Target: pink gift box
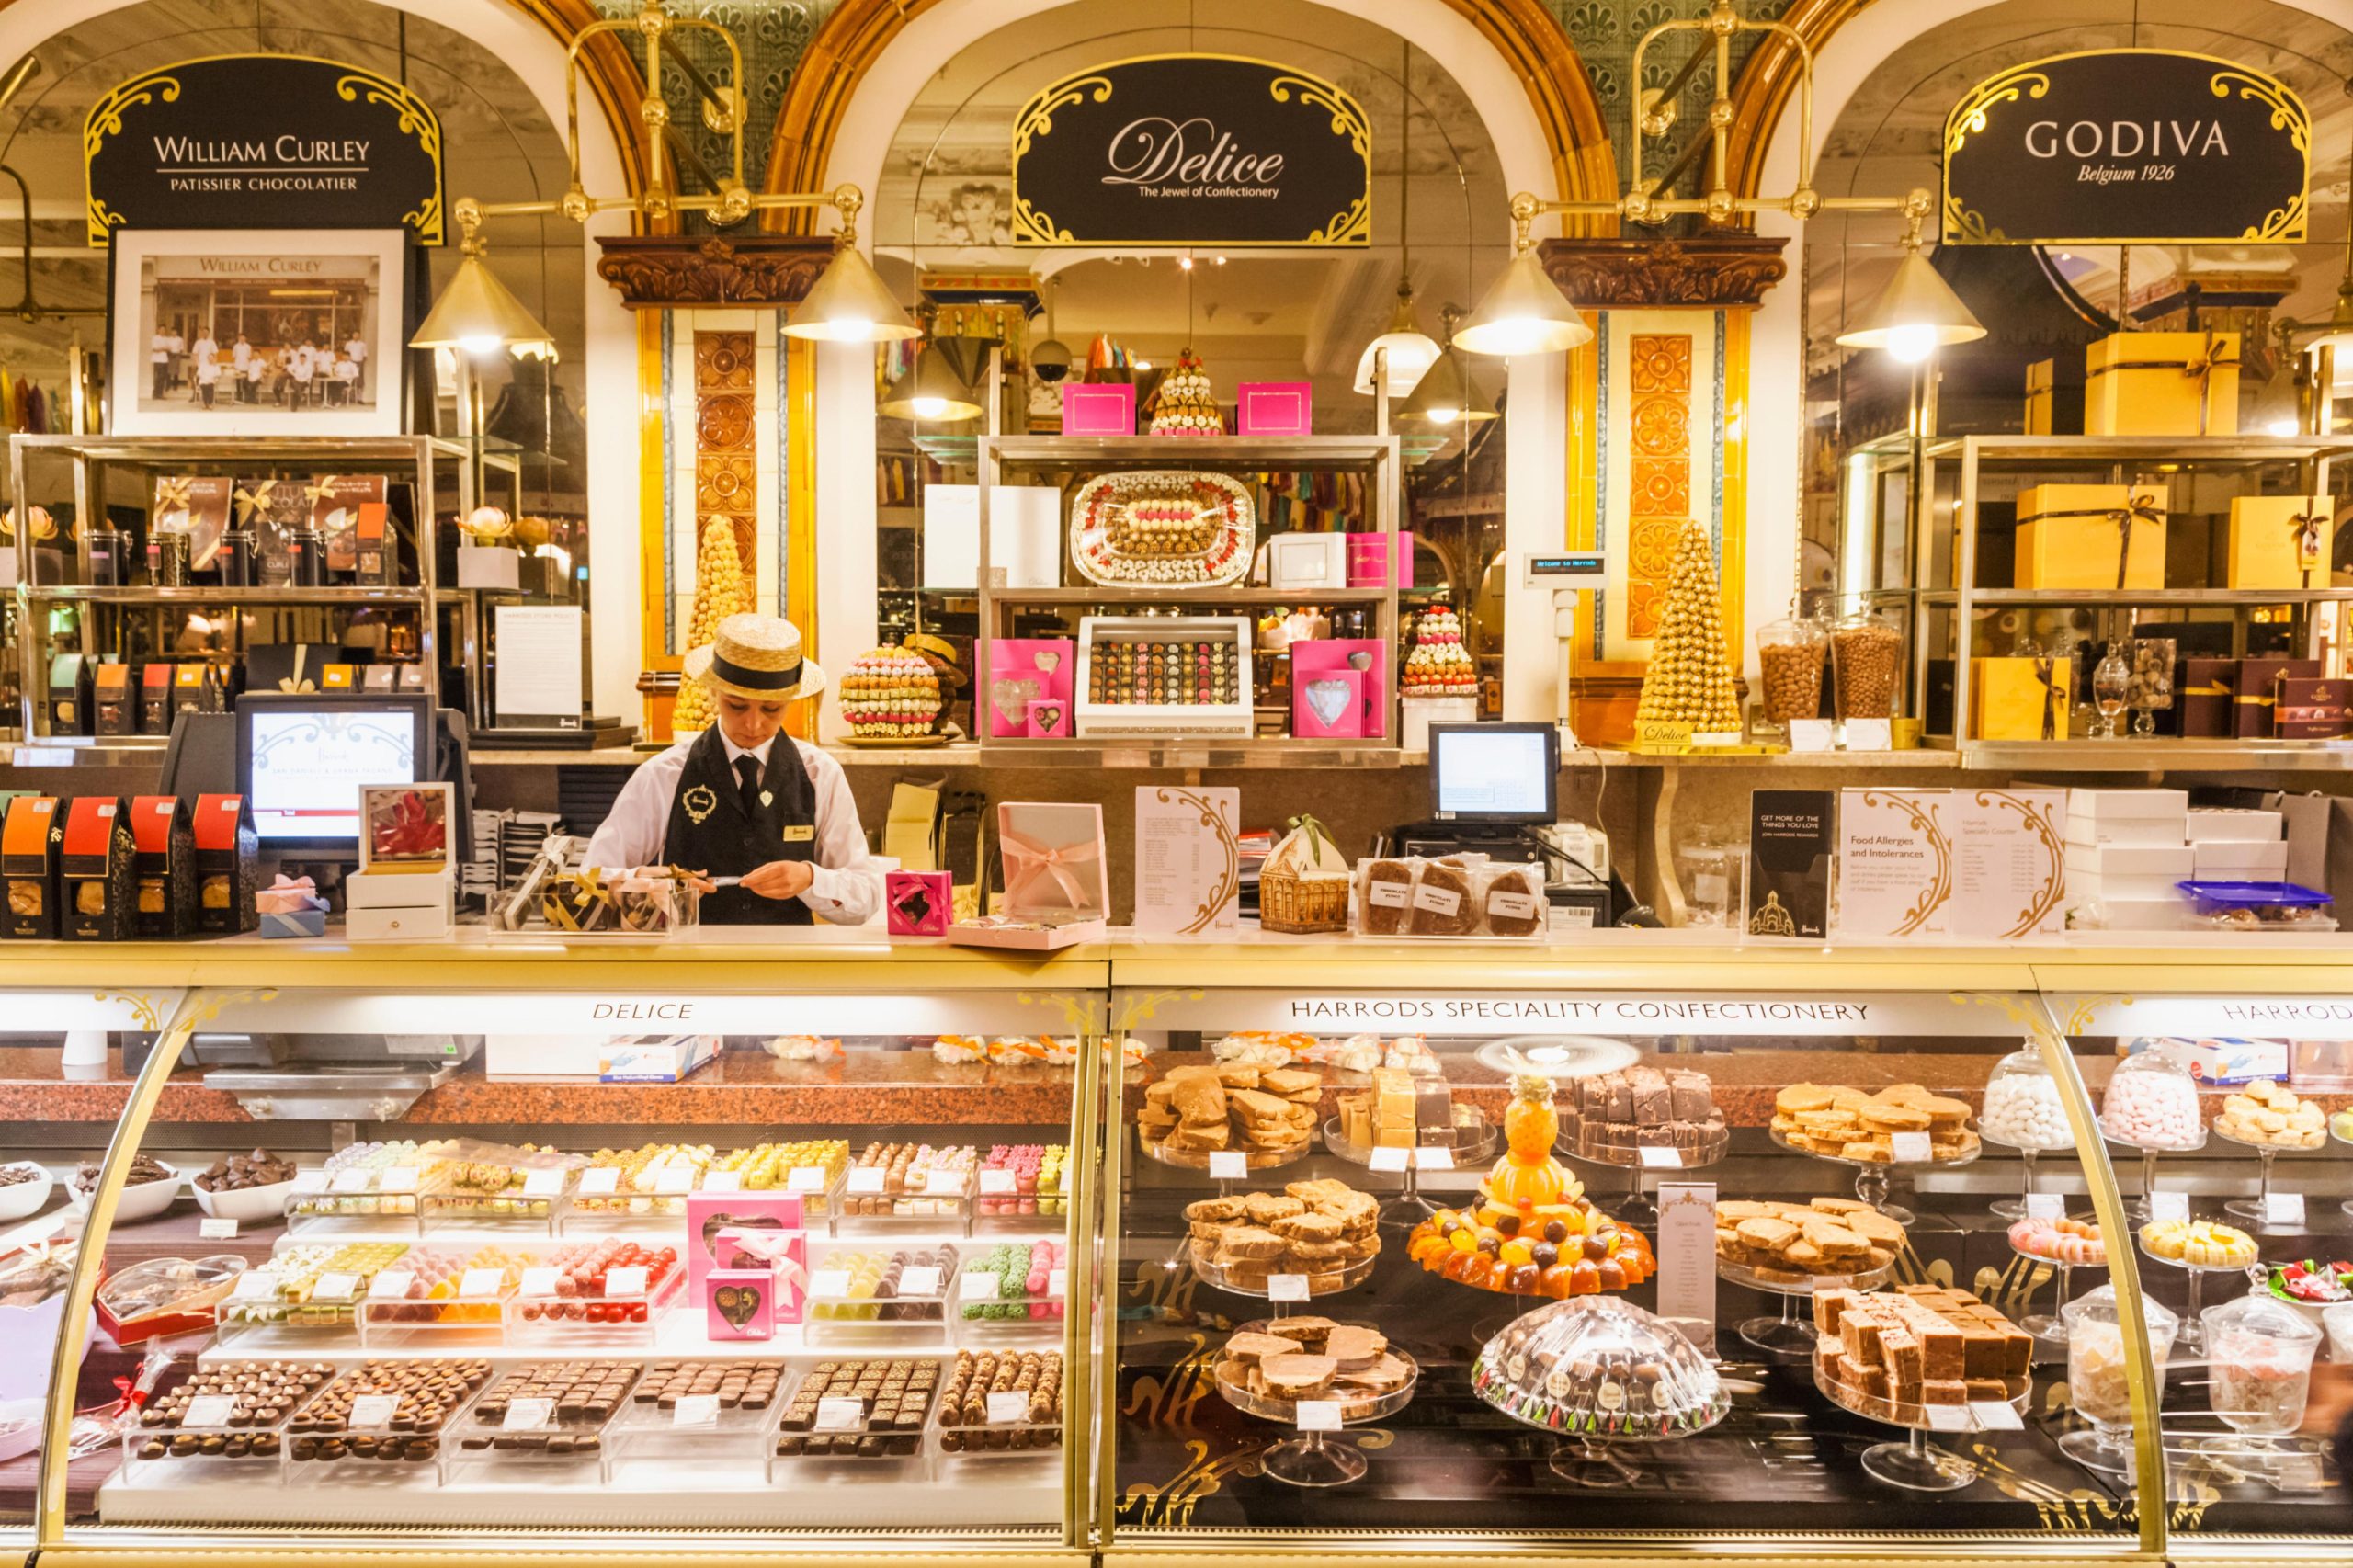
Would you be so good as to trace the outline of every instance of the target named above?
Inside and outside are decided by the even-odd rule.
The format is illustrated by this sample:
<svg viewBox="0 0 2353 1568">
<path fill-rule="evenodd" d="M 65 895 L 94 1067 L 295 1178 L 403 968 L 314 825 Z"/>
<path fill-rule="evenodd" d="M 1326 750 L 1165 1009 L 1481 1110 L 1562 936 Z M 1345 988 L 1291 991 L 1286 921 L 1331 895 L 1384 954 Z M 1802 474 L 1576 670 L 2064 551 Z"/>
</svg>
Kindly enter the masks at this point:
<svg viewBox="0 0 2353 1568">
<path fill-rule="evenodd" d="M 1401 588 L 1414 587 L 1414 535 L 1408 530 L 1391 535 L 1380 533 L 1348 533 L 1347 583 L 1349 587 L 1387 587 L 1393 585 Z M 1383 547 L 1387 540 L 1393 540 L 1393 551 Z"/>
<path fill-rule="evenodd" d="M 944 871 L 910 871 L 894 869 L 886 873 L 886 926 L 891 936 L 936 937 L 945 933 L 952 905 L 953 892 L 950 873 Z"/>
<path fill-rule="evenodd" d="M 723 1226 L 718 1231 L 710 1247 L 717 1264 L 705 1278 L 705 1307 L 718 1307 L 718 1294 L 723 1276 L 755 1273 L 771 1282 L 769 1312 L 773 1324 L 795 1324 L 802 1321 L 809 1278 L 805 1234 L 799 1232 L 785 1233 L 737 1226 Z"/>
<path fill-rule="evenodd" d="M 1386 738 L 1391 703 L 1392 662 L 1381 639 L 1322 639 L 1293 642 L 1290 647 L 1294 734 Z M 1323 676 L 1358 676 L 1357 712 L 1350 727 L 1308 727 L 1310 720 L 1321 726 L 1321 717 L 1310 710 L 1305 695 L 1311 683 Z"/>
<path fill-rule="evenodd" d="M 1076 644 L 1074 639 L 997 639 L 989 644 L 988 733 L 992 738 L 1017 738 L 1029 736 L 1030 704 L 1040 699 L 1059 699 L 1067 707 L 1072 697 L 1076 660 Z"/>
<path fill-rule="evenodd" d="M 1312 382 L 1243 382 L 1238 387 L 1238 434 L 1245 437 L 1304 437 L 1312 435 Z"/>
<path fill-rule="evenodd" d="M 1027 706 L 1027 734 L 1032 738 L 1068 736 L 1071 732 L 1071 702 L 1062 698 L 1032 699 Z"/>
<path fill-rule="evenodd" d="M 1295 738 L 1361 737 L 1364 733 L 1364 687 L 1369 673 L 1349 668 L 1329 669 L 1303 676 L 1294 668 L 1292 687 L 1293 706 L 1292 732 Z"/>
<path fill-rule="evenodd" d="M 1136 390 L 1132 383 L 1065 383 L 1061 387 L 1063 436 L 1129 437 L 1136 434 Z"/>
<path fill-rule="evenodd" d="M 777 1301 L 781 1293 L 776 1274 L 765 1269 L 725 1269 L 713 1271 L 710 1278 L 706 1331 L 709 1340 L 771 1340 L 778 1321 L 798 1321 L 798 1312 L 790 1320 L 780 1319 Z"/>
<path fill-rule="evenodd" d="M 803 1225 L 803 1200 L 801 1193 L 770 1191 L 693 1192 L 687 1197 L 687 1242 L 684 1249 L 689 1265 L 689 1288 L 697 1299 L 708 1302 L 705 1282 L 710 1273 L 720 1266 L 716 1254 L 718 1238 L 724 1229 L 760 1230 L 789 1236 L 799 1236 Z"/>
<path fill-rule="evenodd" d="M 1045 951 L 1104 937 L 1108 933 L 1108 879 L 1100 805 L 1073 803 L 999 802 L 997 824 L 1005 887 L 994 916 L 952 924 L 949 940 L 961 944 Z"/>
</svg>

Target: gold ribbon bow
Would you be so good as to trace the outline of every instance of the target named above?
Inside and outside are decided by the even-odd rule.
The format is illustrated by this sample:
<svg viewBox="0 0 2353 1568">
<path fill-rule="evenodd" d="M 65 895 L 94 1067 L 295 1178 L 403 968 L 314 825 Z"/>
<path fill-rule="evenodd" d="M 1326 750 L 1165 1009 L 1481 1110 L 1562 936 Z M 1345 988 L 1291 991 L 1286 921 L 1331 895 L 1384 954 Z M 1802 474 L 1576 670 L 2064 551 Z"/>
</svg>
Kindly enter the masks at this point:
<svg viewBox="0 0 2353 1568">
<path fill-rule="evenodd" d="M 156 480 L 155 510 L 158 517 L 174 511 L 187 512 L 192 509 L 191 487 L 192 480 L 187 477 L 160 477 Z"/>
<path fill-rule="evenodd" d="M 301 488 L 314 513 L 318 505 L 340 480 L 339 475 L 324 475 L 314 483 L 304 483 Z"/>
<path fill-rule="evenodd" d="M 2325 515 L 2300 511 L 2286 519 L 2293 530 L 2302 588 L 2310 588 L 2312 572 L 2320 563 L 2323 542 L 2323 529 Z"/>
<path fill-rule="evenodd" d="M 2235 365 L 2235 360 L 2223 360 L 2221 357 L 2220 336 L 2215 330 L 2209 328 L 2204 331 L 2200 347 L 2180 369 L 2185 377 L 2197 379 L 2199 385 L 2200 403 L 2198 433 L 2202 436 L 2208 433 L 2211 398 L 2211 376 L 2216 369 L 2224 365 Z"/>
<path fill-rule="evenodd" d="M 551 926 L 571 932 L 592 929 L 600 922 L 603 912 L 610 906 L 611 899 L 600 868 L 584 867 L 581 870 L 557 878 L 541 902 L 542 915 Z"/>
<path fill-rule="evenodd" d="M 2046 741 L 2056 740 L 2056 706 L 2060 699 L 2060 686 L 2056 678 L 2056 660 L 2052 657 L 2038 657 L 2033 660 L 2034 675 L 2044 689 L 2040 738 Z"/>
<path fill-rule="evenodd" d="M 247 509 L 242 521 L 249 523 L 268 509 L 278 482 L 275 480 L 256 481 L 254 488 L 248 489 L 241 485 L 233 492 L 233 502 Z"/>
<path fill-rule="evenodd" d="M 2130 551 L 2133 526 L 2136 521 L 2145 521 L 2154 525 L 2163 522 L 2164 514 L 2157 509 L 2152 497 L 2138 494 L 2129 494 L 2127 505 L 2109 511 L 2105 515 L 2117 523 L 2120 532 L 2120 551 L 2116 588 L 2122 591 L 2127 585 Z"/>
<path fill-rule="evenodd" d="M 298 644 L 293 674 L 278 682 L 278 689 L 282 692 L 297 694 L 313 693 L 317 688 L 304 675 L 308 648 L 308 644 Z"/>
</svg>

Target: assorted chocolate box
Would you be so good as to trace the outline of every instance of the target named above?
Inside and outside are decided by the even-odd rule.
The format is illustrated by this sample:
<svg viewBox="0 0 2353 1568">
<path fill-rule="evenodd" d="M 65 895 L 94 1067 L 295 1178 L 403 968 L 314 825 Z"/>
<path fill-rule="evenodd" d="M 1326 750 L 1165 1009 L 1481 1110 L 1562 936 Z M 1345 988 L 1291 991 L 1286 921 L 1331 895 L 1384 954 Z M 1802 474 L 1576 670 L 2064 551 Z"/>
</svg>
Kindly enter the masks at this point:
<svg viewBox="0 0 2353 1568">
<path fill-rule="evenodd" d="M 63 824 L 57 797 L 24 794 L 10 801 L 4 823 L 0 823 L 0 880 L 6 882 L 6 936 L 14 939 L 53 940 L 59 934 L 60 863 Z"/>
<path fill-rule="evenodd" d="M 70 801 L 62 847 L 63 936 L 74 940 L 126 940 L 135 933 L 136 848 L 128 823 L 126 802 L 119 796 L 81 796 Z"/>
<path fill-rule="evenodd" d="M 141 796 L 131 801 L 131 824 L 136 853 L 136 931 L 142 937 L 176 937 L 190 935 L 197 929 L 197 887 L 194 838 L 188 812 L 176 796 Z"/>
<path fill-rule="evenodd" d="M 198 885 L 198 928 L 204 933 L 231 934 L 252 931 L 259 926 L 259 916 L 254 897 L 258 873 L 258 837 L 242 795 L 207 794 L 199 796 L 193 820 L 195 870 Z"/>
</svg>

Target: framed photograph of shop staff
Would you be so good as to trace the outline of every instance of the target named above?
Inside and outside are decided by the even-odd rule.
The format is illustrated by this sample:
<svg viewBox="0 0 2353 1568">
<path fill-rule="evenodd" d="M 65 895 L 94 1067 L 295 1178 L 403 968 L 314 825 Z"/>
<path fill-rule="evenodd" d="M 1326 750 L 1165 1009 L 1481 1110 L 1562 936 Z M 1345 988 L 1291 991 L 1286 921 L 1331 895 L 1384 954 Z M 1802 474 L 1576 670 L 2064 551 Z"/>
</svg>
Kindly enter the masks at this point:
<svg viewBox="0 0 2353 1568">
<path fill-rule="evenodd" d="M 399 230 L 190 231 L 124 229 L 113 233 L 109 430 L 110 435 L 381 436 L 400 434 L 403 410 L 404 237 Z"/>
</svg>

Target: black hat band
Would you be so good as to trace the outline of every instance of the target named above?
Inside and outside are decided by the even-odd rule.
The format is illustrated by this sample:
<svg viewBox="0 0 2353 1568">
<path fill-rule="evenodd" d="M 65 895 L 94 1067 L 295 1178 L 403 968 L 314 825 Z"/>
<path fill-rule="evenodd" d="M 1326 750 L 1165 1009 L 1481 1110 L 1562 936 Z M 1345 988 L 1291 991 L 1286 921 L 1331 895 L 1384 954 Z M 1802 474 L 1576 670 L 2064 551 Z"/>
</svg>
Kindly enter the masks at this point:
<svg viewBox="0 0 2353 1568">
<path fill-rule="evenodd" d="M 735 664 L 714 652 L 712 665 L 713 672 L 729 684 L 763 691 L 785 691 L 799 684 L 802 664 L 797 660 L 791 665 L 777 671 L 755 671 Z"/>
</svg>

